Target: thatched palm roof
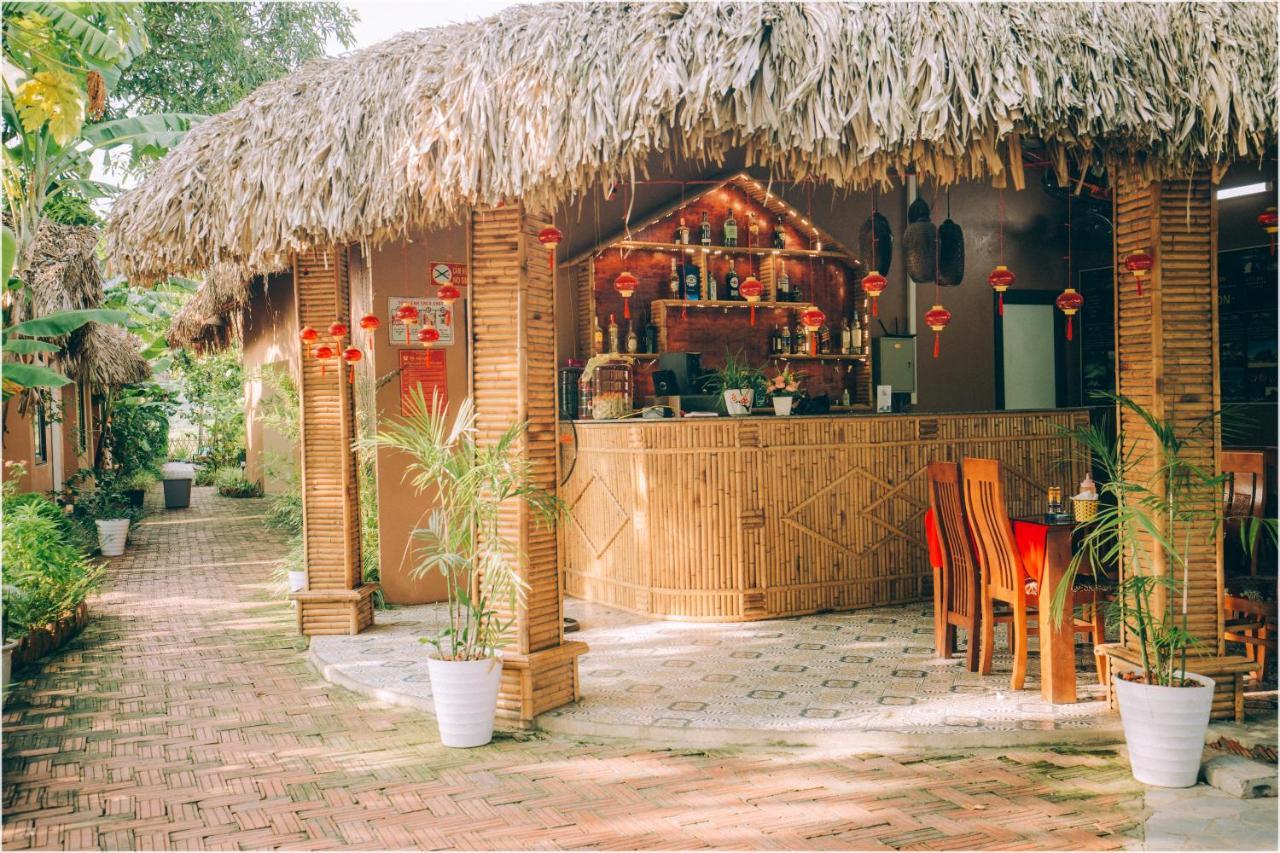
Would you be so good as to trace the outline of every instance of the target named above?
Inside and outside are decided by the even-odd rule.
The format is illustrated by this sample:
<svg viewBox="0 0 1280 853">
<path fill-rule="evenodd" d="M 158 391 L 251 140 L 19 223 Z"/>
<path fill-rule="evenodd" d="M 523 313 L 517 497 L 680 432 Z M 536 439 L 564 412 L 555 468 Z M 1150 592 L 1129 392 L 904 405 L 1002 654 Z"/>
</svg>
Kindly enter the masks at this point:
<svg viewBox="0 0 1280 853">
<path fill-rule="evenodd" d="M 173 347 L 192 346 L 203 352 L 211 352 L 223 349 L 239 339 L 242 333 L 242 312 L 248 301 L 247 279 L 238 268 L 228 264 L 222 264 L 209 271 L 195 293 L 175 315 L 166 336 L 169 345 Z"/>
<path fill-rule="evenodd" d="M 14 322 L 42 317 L 61 311 L 99 308 L 106 298 L 96 248 L 100 234 L 94 227 L 66 225 L 44 220 L 39 225 L 33 245 L 32 260 L 26 272 L 30 300 L 16 302 L 11 309 Z M 70 377 L 88 381 L 96 387 L 117 387 L 145 380 L 151 375 L 150 367 L 141 354 L 141 340 L 117 326 L 89 323 L 66 337 L 65 349 L 60 358 Z"/>
<path fill-rule="evenodd" d="M 768 165 L 793 178 L 809 174 L 845 186 L 862 186 L 913 166 L 945 181 L 982 178 L 1003 181 L 1024 136 L 1043 140 L 1054 163 L 1112 155 L 1137 159 L 1153 177 L 1263 153 L 1275 141 L 1276 27 L 1274 4 L 1009 3 L 995 4 L 678 3 L 550 4 L 514 8 L 482 21 L 410 32 L 341 58 L 319 60 L 258 90 L 233 109 L 196 127 L 143 184 L 118 201 L 108 243 L 111 256 L 136 278 L 196 272 L 220 261 L 237 262 L 252 273 L 282 269 L 291 251 L 310 245 L 384 240 L 460 217 L 467 206 L 522 198 L 533 208 L 549 209 L 605 179 L 627 181 L 654 155 L 717 159 L 734 148 L 745 148 L 749 163 Z"/>
</svg>

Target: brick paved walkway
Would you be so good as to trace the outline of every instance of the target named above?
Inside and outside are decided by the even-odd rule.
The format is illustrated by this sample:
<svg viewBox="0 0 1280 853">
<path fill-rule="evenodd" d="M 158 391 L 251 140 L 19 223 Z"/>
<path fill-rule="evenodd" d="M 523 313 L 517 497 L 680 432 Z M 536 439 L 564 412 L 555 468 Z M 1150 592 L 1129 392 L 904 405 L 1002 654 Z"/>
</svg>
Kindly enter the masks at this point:
<svg viewBox="0 0 1280 853">
<path fill-rule="evenodd" d="M 199 488 L 191 511 L 153 514 L 137 531 L 127 556 L 113 561 L 111 586 L 92 603 L 93 620 L 82 636 L 21 683 L 4 708 L 4 848 L 173 848 L 639 848 L 874 849 L 999 848 L 1114 849 L 1134 842 L 1125 836 L 1141 821 L 1141 796 L 1122 758 L 1107 751 L 1036 751 L 876 756 L 773 748 L 735 751 L 660 751 L 547 737 L 503 738 L 488 748 L 450 751 L 436 745 L 433 727 L 409 710 L 385 707 L 323 682 L 307 667 L 288 605 L 270 595 L 270 574 L 282 539 L 261 527 L 262 501 L 221 499 Z"/>
</svg>

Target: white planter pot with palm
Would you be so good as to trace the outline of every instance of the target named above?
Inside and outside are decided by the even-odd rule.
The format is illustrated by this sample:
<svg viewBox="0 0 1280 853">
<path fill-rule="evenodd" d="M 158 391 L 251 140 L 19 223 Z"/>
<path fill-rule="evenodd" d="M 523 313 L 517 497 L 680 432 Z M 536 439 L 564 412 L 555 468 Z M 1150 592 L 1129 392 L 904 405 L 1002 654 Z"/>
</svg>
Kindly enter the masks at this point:
<svg viewBox="0 0 1280 853">
<path fill-rule="evenodd" d="M 502 668 L 501 649 L 514 640 L 515 614 L 526 590 L 518 545 L 502 534 L 499 510 L 506 501 L 519 501 L 550 527 L 563 509 L 558 497 L 538 487 L 530 462 L 517 448 L 526 424 L 513 424 L 497 441 L 477 444 L 474 407 L 469 399 L 462 402 L 451 424 L 445 403 L 435 395 L 428 405 L 420 388 L 414 389 L 410 415 L 389 420 L 373 441 L 376 446 L 398 449 L 410 458 L 405 474 L 418 492 L 431 500 L 414 535 L 420 545 L 412 572 L 415 578 L 437 571 L 446 578 L 448 625 L 437 636 L 420 638 L 434 648 L 427 660 L 436 715 L 443 745 L 462 748 L 482 746 L 492 739 Z"/>
<path fill-rule="evenodd" d="M 131 522 L 129 518 L 95 519 L 97 531 L 99 547 L 101 554 L 109 557 L 120 556 L 124 553 Z"/>
<path fill-rule="evenodd" d="M 1113 621 L 1121 624 L 1139 659 L 1132 672 L 1119 672 L 1112 678 L 1133 774 L 1140 783 L 1168 787 L 1188 787 L 1196 785 L 1214 693 L 1214 681 L 1191 671 L 1198 646 L 1216 647 L 1216 641 L 1193 637 L 1187 630 L 1193 547 L 1219 530 L 1218 506 L 1223 493 L 1224 477 L 1202 469 L 1197 457 L 1215 441 L 1212 421 L 1187 431 L 1169 418 L 1161 420 L 1129 399 L 1112 395 L 1112 402 L 1134 414 L 1154 448 L 1141 454 L 1133 452 L 1134 438 L 1119 431 L 1113 440 L 1100 428 L 1092 425 L 1075 429 L 1071 435 L 1088 453 L 1095 469 L 1102 471 L 1098 509 L 1060 586 L 1051 592 L 1055 619 L 1071 618 L 1066 603 L 1079 567 L 1121 565 L 1121 579 L 1111 598 Z M 1276 538 L 1275 519 L 1232 518 L 1241 524 L 1243 544 L 1252 548 L 1263 534 Z"/>
<path fill-rule="evenodd" d="M 755 398 L 755 389 L 762 384 L 762 374 L 759 369 L 751 366 L 742 356 L 741 350 L 736 354 L 726 351 L 724 365 L 713 372 L 709 390 L 721 392 L 726 411 L 729 416 L 742 416 L 749 415 Z"/>
</svg>

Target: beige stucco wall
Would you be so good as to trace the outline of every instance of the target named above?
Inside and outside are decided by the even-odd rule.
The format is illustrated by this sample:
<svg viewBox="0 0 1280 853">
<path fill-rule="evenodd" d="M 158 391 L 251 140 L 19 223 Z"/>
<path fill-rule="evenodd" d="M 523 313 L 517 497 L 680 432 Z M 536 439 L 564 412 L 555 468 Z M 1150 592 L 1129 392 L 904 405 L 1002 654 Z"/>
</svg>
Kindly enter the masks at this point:
<svg viewBox="0 0 1280 853">
<path fill-rule="evenodd" d="M 261 480 L 267 493 L 277 493 L 285 489 L 285 480 L 273 475 L 272 459 L 298 461 L 297 448 L 276 431 L 263 424 L 260 415 L 261 402 L 272 392 L 269 382 L 264 381 L 264 370 L 273 364 L 296 378 L 298 350 L 297 324 L 292 281 L 288 275 L 277 275 L 255 281 L 251 284 L 249 303 L 244 314 L 243 360 L 245 379 L 246 475 L 251 480 Z"/>
</svg>

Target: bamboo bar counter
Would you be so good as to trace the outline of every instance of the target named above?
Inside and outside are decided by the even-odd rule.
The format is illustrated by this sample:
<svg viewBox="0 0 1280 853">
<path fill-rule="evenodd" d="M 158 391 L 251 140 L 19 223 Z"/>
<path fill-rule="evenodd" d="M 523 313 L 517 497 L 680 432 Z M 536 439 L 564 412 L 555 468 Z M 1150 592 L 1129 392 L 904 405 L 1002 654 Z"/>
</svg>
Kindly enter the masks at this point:
<svg viewBox="0 0 1280 853">
<path fill-rule="evenodd" d="M 1002 460 L 1011 514 L 1041 512 L 1047 488 L 1082 476 L 1058 430 L 1088 422 L 1083 408 L 1051 411 L 666 419 L 576 422 L 576 458 L 560 493 L 569 507 L 560 542 L 567 594 L 657 618 L 717 621 L 751 620 L 900 603 L 925 598 L 930 573 L 922 523 L 927 506 L 925 465 L 932 460 L 984 455 Z"/>
</svg>

